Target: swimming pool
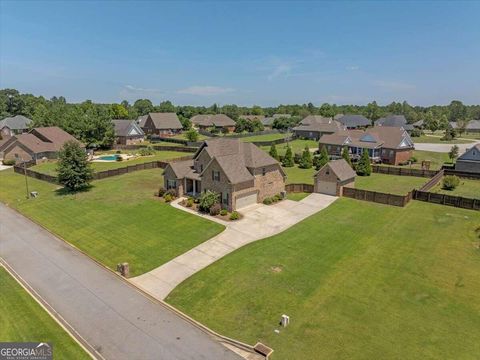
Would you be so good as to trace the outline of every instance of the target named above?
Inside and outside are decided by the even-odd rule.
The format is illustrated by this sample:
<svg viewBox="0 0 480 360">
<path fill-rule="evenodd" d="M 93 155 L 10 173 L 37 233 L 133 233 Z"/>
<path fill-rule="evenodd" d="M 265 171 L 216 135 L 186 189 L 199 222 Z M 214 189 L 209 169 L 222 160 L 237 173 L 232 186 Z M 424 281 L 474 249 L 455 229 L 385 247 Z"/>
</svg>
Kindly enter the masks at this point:
<svg viewBox="0 0 480 360">
<path fill-rule="evenodd" d="M 104 155 L 99 157 L 95 160 L 112 161 L 116 161 L 119 156 L 120 155 Z"/>
</svg>

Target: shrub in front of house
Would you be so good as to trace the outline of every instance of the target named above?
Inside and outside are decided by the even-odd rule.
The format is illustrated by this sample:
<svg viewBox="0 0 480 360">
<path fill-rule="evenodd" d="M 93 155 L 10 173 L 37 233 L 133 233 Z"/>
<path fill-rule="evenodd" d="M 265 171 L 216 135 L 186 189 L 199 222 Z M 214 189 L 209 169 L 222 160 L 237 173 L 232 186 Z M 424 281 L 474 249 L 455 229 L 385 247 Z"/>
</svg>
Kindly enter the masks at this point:
<svg viewBox="0 0 480 360">
<path fill-rule="evenodd" d="M 263 204 L 267 205 L 271 205 L 273 202 L 272 198 L 271 197 L 267 197 L 263 200 Z"/>
<path fill-rule="evenodd" d="M 192 207 L 193 205 L 193 199 L 191 198 L 189 198 L 186 203 L 186 207 Z"/>
<path fill-rule="evenodd" d="M 164 193 L 165 195 L 166 190 L 162 185 L 159 189 L 158 194 L 159 197 L 163 197 Z"/>
<path fill-rule="evenodd" d="M 169 194 L 165 194 L 163 197 L 165 202 L 169 203 L 170 202 L 173 200 L 172 196 Z"/>
<path fill-rule="evenodd" d="M 418 161 L 418 159 L 414 156 L 413 155 L 410 159 L 410 162 L 415 163 L 419 162 Z"/>
<path fill-rule="evenodd" d="M 199 207 L 201 211 L 205 212 L 209 212 L 210 208 L 215 204 L 219 202 L 219 198 L 220 198 L 219 194 L 209 190 L 203 192 L 200 197 L 199 200 Z"/>
<path fill-rule="evenodd" d="M 219 215 L 221 210 L 221 207 L 219 203 L 216 203 L 212 205 L 209 210 L 210 215 L 213 216 Z"/>
<path fill-rule="evenodd" d="M 167 191 L 166 189 L 165 195 L 169 195 L 173 198 L 176 198 L 177 197 L 177 193 L 176 189 L 168 189 Z"/>
<path fill-rule="evenodd" d="M 16 161 L 13 159 L 5 160 L 5 159 L 2 161 L 3 165 L 7 166 L 11 166 L 15 165 Z"/>
<path fill-rule="evenodd" d="M 459 185 L 460 181 L 460 180 L 457 176 L 453 175 L 448 175 L 444 177 L 442 183 L 442 188 L 446 190 L 453 190 Z"/>
<path fill-rule="evenodd" d="M 230 216 L 230 220 L 237 220 L 239 219 L 239 215 L 237 211 L 233 211 Z"/>
<path fill-rule="evenodd" d="M 275 200 L 275 201 L 279 201 L 283 200 L 283 198 L 281 194 L 277 194 L 274 196 Z"/>
<path fill-rule="evenodd" d="M 229 212 L 225 209 L 223 209 L 220 211 L 220 215 L 222 216 L 226 216 L 228 213 Z"/>
</svg>

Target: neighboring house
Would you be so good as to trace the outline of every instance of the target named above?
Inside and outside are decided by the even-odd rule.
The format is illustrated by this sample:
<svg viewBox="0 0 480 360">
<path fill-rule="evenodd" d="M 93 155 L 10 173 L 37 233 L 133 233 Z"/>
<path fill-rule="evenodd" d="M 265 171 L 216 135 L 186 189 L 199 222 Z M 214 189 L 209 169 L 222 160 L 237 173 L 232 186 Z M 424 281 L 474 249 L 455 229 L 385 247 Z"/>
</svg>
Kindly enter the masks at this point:
<svg viewBox="0 0 480 360">
<path fill-rule="evenodd" d="M 412 131 L 413 129 L 413 125 L 408 123 L 404 115 L 388 115 L 387 117 L 381 118 L 375 121 L 375 126 L 396 127 L 401 127 L 407 131 Z"/>
<path fill-rule="evenodd" d="M 345 129 L 345 127 L 339 122 L 330 118 L 326 118 L 321 116 L 313 115 L 309 115 L 300 122 L 300 124 L 292 129 L 295 137 L 319 140 L 323 135 L 328 134 L 332 134 Z"/>
<path fill-rule="evenodd" d="M 24 133 L 19 135 L 15 135 L 10 138 L 0 146 L 0 158 L 7 160 L 17 159 L 17 156 L 25 161 L 29 161 L 32 160 L 38 163 L 48 159 L 57 159 L 59 150 L 63 147 L 65 142 L 72 140 L 78 141 L 72 136 L 58 127 L 43 127 L 41 128 L 34 128 L 28 133 Z M 84 144 L 80 143 L 84 149 Z"/>
<path fill-rule="evenodd" d="M 371 126 L 372 124 L 371 120 L 368 119 L 362 115 L 346 114 L 348 115 L 337 116 L 336 115 L 335 120 L 339 121 L 340 123 L 348 129 L 366 128 L 367 127 Z"/>
<path fill-rule="evenodd" d="M 32 120 L 22 115 L 17 115 L 13 117 L 7 117 L 0 121 L 0 134 L 3 136 L 11 136 L 23 133 L 28 132 L 29 126 L 31 124 Z"/>
<path fill-rule="evenodd" d="M 205 130 L 213 127 L 221 131 L 230 133 L 234 131 L 236 125 L 235 121 L 226 115 L 222 114 L 217 114 L 213 115 L 195 115 L 190 119 L 192 123 L 196 128 Z"/>
<path fill-rule="evenodd" d="M 265 116 L 263 115 L 240 115 L 239 118 L 242 119 L 249 121 L 253 121 L 257 120 L 261 122 L 265 119 Z"/>
<path fill-rule="evenodd" d="M 470 121 L 466 123 L 464 130 L 465 130 L 465 133 L 480 133 L 480 120 L 470 120 Z M 458 130 L 460 128 L 457 122 L 450 122 L 450 126 L 454 129 Z"/>
<path fill-rule="evenodd" d="M 289 114 L 273 114 L 272 117 L 267 117 L 262 120 L 262 125 L 263 123 L 264 127 L 271 128 L 273 127 L 273 124 L 276 119 L 286 118 L 290 118 L 292 116 Z"/>
<path fill-rule="evenodd" d="M 149 113 L 146 118 L 144 125 L 142 129 L 145 134 L 151 134 L 165 136 L 172 136 L 181 133 L 182 129 L 182 125 L 176 113 Z"/>
<path fill-rule="evenodd" d="M 343 159 L 339 159 L 328 162 L 314 175 L 314 192 L 335 196 L 342 196 L 343 186 L 354 187 L 356 173 L 348 163 Z"/>
<path fill-rule="evenodd" d="M 139 125 L 142 130 L 144 130 L 145 123 L 148 117 L 148 115 L 142 115 L 144 116 L 139 116 L 136 121 L 138 125 Z"/>
<path fill-rule="evenodd" d="M 424 120 L 420 120 L 412 124 L 413 127 L 419 129 L 423 129 L 424 127 Z"/>
<path fill-rule="evenodd" d="M 465 153 L 458 157 L 455 166 L 455 170 L 476 173 L 480 173 L 480 144 L 476 144 L 476 145 L 469 149 L 467 149 Z"/>
<path fill-rule="evenodd" d="M 143 142 L 145 135 L 138 123 L 134 120 L 114 119 L 112 122 L 114 126 L 115 138 L 115 144 L 127 145 L 136 144 Z"/>
<path fill-rule="evenodd" d="M 220 200 L 222 207 L 231 211 L 262 201 L 267 198 L 285 191 L 285 181 L 286 175 L 278 162 L 252 143 L 246 143 L 236 139 L 219 138 L 205 141 L 197 151 L 192 160 L 169 163 L 165 169 L 164 174 L 165 188 L 170 189 L 176 189 L 178 196 L 190 195 L 197 196 L 203 191 L 210 190 L 220 194 Z"/>
<path fill-rule="evenodd" d="M 322 136 L 319 142 L 319 149 L 325 146 L 329 154 L 333 157 L 340 157 L 343 147 L 347 146 L 353 159 L 358 159 L 364 151 L 368 151 L 370 159 L 374 162 L 380 162 L 393 165 L 398 165 L 406 162 L 413 156 L 414 144 L 407 131 L 400 127 L 377 126 L 364 130 L 352 130 L 340 131 L 336 133 Z"/>
</svg>

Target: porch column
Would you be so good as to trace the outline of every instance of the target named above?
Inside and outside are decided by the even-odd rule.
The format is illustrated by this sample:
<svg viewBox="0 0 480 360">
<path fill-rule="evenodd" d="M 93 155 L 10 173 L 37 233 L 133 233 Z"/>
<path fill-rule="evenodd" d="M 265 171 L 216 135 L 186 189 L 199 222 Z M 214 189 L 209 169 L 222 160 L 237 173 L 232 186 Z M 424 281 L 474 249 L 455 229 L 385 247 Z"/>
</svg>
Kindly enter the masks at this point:
<svg viewBox="0 0 480 360">
<path fill-rule="evenodd" d="M 196 180 L 192 180 L 193 184 L 193 194 L 195 197 L 196 193 Z"/>
</svg>

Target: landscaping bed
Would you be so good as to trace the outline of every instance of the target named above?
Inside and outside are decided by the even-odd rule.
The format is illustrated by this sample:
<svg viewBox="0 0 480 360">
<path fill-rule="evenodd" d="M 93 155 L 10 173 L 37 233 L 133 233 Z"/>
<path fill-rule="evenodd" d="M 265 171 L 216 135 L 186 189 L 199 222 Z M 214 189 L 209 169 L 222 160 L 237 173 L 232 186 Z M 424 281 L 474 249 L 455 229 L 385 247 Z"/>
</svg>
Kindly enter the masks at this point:
<svg viewBox="0 0 480 360">
<path fill-rule="evenodd" d="M 476 300 L 480 291 L 480 265 L 479 256 L 480 240 L 474 232 L 480 222 L 480 213 L 414 201 L 404 208 L 394 207 L 342 198 L 329 207 L 280 234 L 249 245 L 236 251 L 186 280 L 168 296 L 167 302 L 222 334 L 249 343 L 260 341 L 274 349 L 273 359 L 462 359 L 475 358 L 480 350 L 477 339 L 480 335 L 480 303 Z M 289 315 L 292 323 L 286 328 L 279 327 L 281 314 Z"/>
<path fill-rule="evenodd" d="M 48 342 L 53 344 L 53 353 L 56 359 L 91 359 L 84 351 L 56 321 L 29 295 L 3 267 L 0 266 L 0 282 L 1 286 L 0 297 L 0 306 L 1 310 L 0 315 L 0 338 L 2 342 Z"/>
<path fill-rule="evenodd" d="M 236 221 L 242 218 L 243 216 L 242 214 L 236 211 L 230 212 L 224 209 L 219 210 L 218 214 L 202 212 L 198 203 L 192 198 L 182 200 L 179 204 L 184 207 L 188 209 L 192 210 L 200 214 L 212 216 L 213 217 L 225 221 Z"/>
<path fill-rule="evenodd" d="M 220 233 L 225 228 L 221 225 L 174 208 L 168 204 L 157 201 L 153 194 L 163 182 L 162 169 L 151 169 L 95 181 L 89 191 L 72 194 L 66 194 L 59 186 L 35 179 L 29 178 L 29 190 L 39 192 L 38 198 L 25 200 L 25 178 L 9 169 L 0 172 L 0 200 L 24 214 L 82 250 L 94 258 L 112 269 L 116 269 L 117 263 L 129 262 L 132 277 L 153 269 Z"/>
</svg>

